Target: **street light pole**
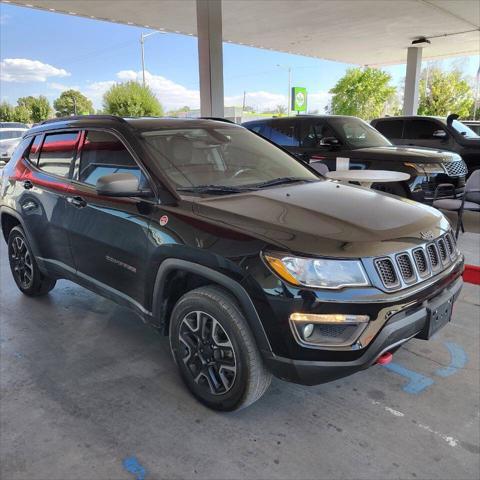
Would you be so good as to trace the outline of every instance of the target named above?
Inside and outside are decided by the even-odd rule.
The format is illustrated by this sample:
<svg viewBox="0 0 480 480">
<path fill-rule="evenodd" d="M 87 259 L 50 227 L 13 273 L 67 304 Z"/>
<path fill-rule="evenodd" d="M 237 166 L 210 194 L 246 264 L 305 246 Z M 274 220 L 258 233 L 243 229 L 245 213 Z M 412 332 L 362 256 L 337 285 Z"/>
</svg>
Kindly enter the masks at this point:
<svg viewBox="0 0 480 480">
<path fill-rule="evenodd" d="M 275 66 L 282 68 L 287 69 L 288 73 L 288 92 L 287 99 L 288 97 L 287 112 L 287 116 L 290 116 L 291 106 L 291 75 L 292 69 L 290 66 L 286 66 L 278 64 Z"/>
<path fill-rule="evenodd" d="M 165 32 L 159 31 L 156 31 L 145 34 L 142 32 L 140 37 L 141 51 L 142 72 L 142 79 L 143 87 L 147 86 L 146 85 L 145 78 L 145 59 L 144 48 L 145 38 L 155 34 L 165 34 Z"/>
</svg>

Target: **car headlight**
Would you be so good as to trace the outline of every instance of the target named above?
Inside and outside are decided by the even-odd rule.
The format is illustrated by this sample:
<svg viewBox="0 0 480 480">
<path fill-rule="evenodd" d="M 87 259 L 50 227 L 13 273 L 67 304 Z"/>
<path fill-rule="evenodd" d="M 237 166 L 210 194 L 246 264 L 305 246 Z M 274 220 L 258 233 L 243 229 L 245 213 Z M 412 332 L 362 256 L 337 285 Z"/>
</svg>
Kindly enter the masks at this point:
<svg viewBox="0 0 480 480">
<path fill-rule="evenodd" d="M 291 256 L 287 255 L 269 253 L 265 253 L 264 258 L 268 266 L 281 278 L 292 285 L 328 289 L 339 289 L 345 287 L 353 287 L 366 286 L 370 285 L 366 274 L 360 261 L 354 260 L 318 259 Z"/>
<path fill-rule="evenodd" d="M 439 173 L 445 173 L 445 169 L 444 169 L 442 164 L 438 163 L 412 163 L 406 162 L 408 163 L 404 163 L 405 166 L 410 167 L 416 170 L 417 172 L 422 173 L 430 174 Z"/>
</svg>

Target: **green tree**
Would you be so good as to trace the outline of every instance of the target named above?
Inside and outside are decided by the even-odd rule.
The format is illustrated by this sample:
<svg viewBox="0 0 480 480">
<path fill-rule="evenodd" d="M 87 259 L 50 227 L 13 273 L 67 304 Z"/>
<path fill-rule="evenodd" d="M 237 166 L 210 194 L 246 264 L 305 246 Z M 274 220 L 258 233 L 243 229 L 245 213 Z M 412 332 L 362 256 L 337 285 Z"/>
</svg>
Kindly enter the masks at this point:
<svg viewBox="0 0 480 480">
<path fill-rule="evenodd" d="M 365 119 L 371 119 L 385 114 L 396 93 L 396 87 L 390 85 L 391 77 L 388 73 L 378 69 L 367 67 L 369 68 L 354 68 L 348 69 L 346 73 L 330 91 L 332 95 L 330 110 L 332 114 L 357 116 Z"/>
<path fill-rule="evenodd" d="M 144 87 L 136 81 L 129 81 L 127 82 L 114 85 L 104 94 L 103 101 L 104 112 L 114 115 L 135 117 L 139 116 L 163 116 L 163 108 L 151 90 L 148 86 Z"/>
<path fill-rule="evenodd" d="M 92 102 L 80 92 L 76 90 L 71 89 L 65 91 L 60 94 L 59 98 L 56 99 L 53 104 L 59 118 L 60 117 L 74 115 L 86 115 L 95 113 Z"/>
<path fill-rule="evenodd" d="M 437 67 L 423 70 L 419 86 L 419 102 L 418 115 L 429 115 L 446 116 L 452 113 L 456 113 L 461 117 L 468 118 L 472 109 L 474 101 L 473 91 L 467 80 L 462 75 L 461 71 L 457 69 L 446 72 Z"/>
<path fill-rule="evenodd" d="M 7 102 L 5 101 L 1 103 L 0 104 L 0 121 L 5 122 L 7 122 L 14 121 L 15 115 L 14 107 Z"/>
<path fill-rule="evenodd" d="M 14 121 L 18 122 L 27 123 L 31 123 L 31 113 L 29 109 L 26 106 L 22 105 L 17 105 L 14 109 Z"/>
<path fill-rule="evenodd" d="M 47 119 L 51 116 L 52 112 L 48 99 L 44 96 L 35 97 L 31 96 L 26 97 L 22 97 L 17 100 L 18 106 L 23 106 L 29 110 L 30 114 L 30 122 L 37 123 Z"/>
</svg>

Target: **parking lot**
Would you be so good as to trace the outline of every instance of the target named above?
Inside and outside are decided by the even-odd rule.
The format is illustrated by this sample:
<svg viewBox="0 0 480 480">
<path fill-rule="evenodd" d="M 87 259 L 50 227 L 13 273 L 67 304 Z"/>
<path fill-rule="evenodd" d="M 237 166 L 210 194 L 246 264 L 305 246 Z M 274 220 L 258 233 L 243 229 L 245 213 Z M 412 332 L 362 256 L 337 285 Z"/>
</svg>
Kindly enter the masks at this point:
<svg viewBox="0 0 480 480">
<path fill-rule="evenodd" d="M 263 400 L 238 413 L 220 414 L 206 409 L 189 395 L 175 370 L 166 339 L 155 334 L 126 309 L 63 280 L 48 296 L 41 299 L 26 298 L 16 289 L 8 268 L 4 241 L 0 249 L 1 273 L 1 430 L 1 478 L 66 479 L 255 478 L 424 478 L 453 479 L 478 478 L 480 470 L 479 406 L 480 388 L 479 365 L 479 286 L 466 284 L 454 311 L 452 323 L 429 342 L 413 340 L 397 352 L 392 363 L 386 367 L 377 366 L 348 378 L 316 387 L 302 387 L 275 380 Z M 467 252 L 478 249 L 478 235 L 468 234 L 460 240 Z"/>
</svg>

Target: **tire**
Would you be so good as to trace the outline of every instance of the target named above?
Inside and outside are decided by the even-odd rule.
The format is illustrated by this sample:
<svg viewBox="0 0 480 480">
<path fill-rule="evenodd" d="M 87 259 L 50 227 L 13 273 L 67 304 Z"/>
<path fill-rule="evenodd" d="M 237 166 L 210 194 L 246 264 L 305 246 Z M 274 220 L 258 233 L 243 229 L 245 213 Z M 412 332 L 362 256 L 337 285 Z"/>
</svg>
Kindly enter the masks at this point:
<svg viewBox="0 0 480 480">
<path fill-rule="evenodd" d="M 408 194 L 405 188 L 402 184 L 397 182 L 391 183 L 374 183 L 371 188 L 375 190 L 406 198 L 409 198 Z"/>
<path fill-rule="evenodd" d="M 182 296 L 173 309 L 170 325 L 170 344 L 173 356 L 186 385 L 194 396 L 202 403 L 212 409 L 222 411 L 232 411 L 247 407 L 261 397 L 270 386 L 271 376 L 264 364 L 251 331 L 239 307 L 232 296 L 222 289 L 214 286 L 207 286 L 193 290 Z"/>
<path fill-rule="evenodd" d="M 56 280 L 47 277 L 41 273 L 35 259 L 22 228 L 17 226 L 10 231 L 8 239 L 8 252 L 10 268 L 14 279 L 21 292 L 29 296 L 39 296 L 44 295 L 54 288 Z"/>
</svg>

